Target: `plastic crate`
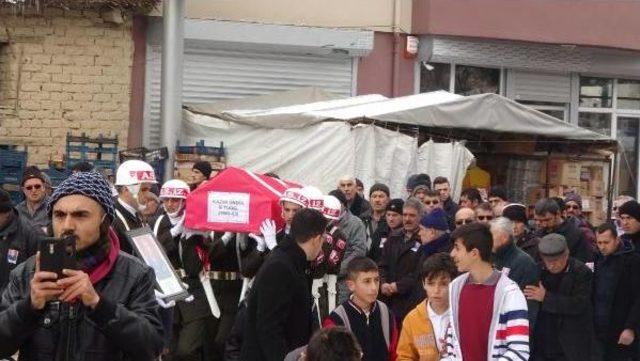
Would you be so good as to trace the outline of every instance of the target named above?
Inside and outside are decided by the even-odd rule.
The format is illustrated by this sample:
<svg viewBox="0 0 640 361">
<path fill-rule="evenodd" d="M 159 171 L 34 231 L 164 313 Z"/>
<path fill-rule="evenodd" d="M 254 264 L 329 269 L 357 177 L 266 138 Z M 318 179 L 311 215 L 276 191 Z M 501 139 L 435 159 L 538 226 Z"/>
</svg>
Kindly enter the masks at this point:
<svg viewBox="0 0 640 361">
<path fill-rule="evenodd" d="M 42 171 L 50 178 L 51 182 L 54 187 L 58 186 L 60 183 L 71 175 L 71 171 L 67 170 L 60 170 L 53 168 L 49 168 Z"/>
<path fill-rule="evenodd" d="M 224 157 L 226 155 L 223 142 L 220 142 L 220 147 L 204 146 L 204 140 L 199 140 L 201 141 L 196 142 L 195 146 L 181 146 L 179 142 L 176 147 L 176 153 L 189 154 L 207 155 L 211 155 L 219 157 Z"/>
<path fill-rule="evenodd" d="M 22 174 L 27 165 L 27 152 L 11 149 L 4 149 L 0 148 L 0 174 L 12 172 Z"/>
<path fill-rule="evenodd" d="M 74 136 L 67 132 L 66 159 L 69 165 L 82 161 L 86 161 L 94 165 L 98 170 L 103 169 L 109 169 L 114 172 L 117 167 L 118 145 L 118 141 L 117 137 L 113 138 L 108 138 L 100 136 L 96 138 L 90 138 L 83 133 L 81 136 Z"/>
</svg>

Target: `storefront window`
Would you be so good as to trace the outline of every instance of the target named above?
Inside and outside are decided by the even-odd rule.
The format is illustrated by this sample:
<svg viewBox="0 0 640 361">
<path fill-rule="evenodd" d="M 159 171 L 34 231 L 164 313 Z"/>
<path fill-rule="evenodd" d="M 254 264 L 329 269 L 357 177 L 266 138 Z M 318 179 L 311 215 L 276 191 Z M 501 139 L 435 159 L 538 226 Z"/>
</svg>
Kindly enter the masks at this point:
<svg viewBox="0 0 640 361">
<path fill-rule="evenodd" d="M 496 69 L 462 65 L 456 65 L 455 70 L 455 93 L 467 96 L 468 95 L 487 93 L 494 93 L 499 94 L 500 90 L 500 70 Z"/>
<path fill-rule="evenodd" d="M 556 118 L 563 121 L 566 121 L 566 115 L 568 107 L 568 104 L 564 103 L 545 102 L 539 101 L 518 101 L 519 103 L 524 104 L 541 112 Z"/>
<path fill-rule="evenodd" d="M 449 91 L 450 85 L 450 81 L 451 65 L 442 63 L 421 63 L 420 70 L 420 93 L 442 90 Z"/>
<path fill-rule="evenodd" d="M 609 113 L 597 113 L 581 112 L 579 115 L 578 125 L 581 127 L 586 128 L 599 133 L 609 136 L 611 135 L 611 121 L 612 115 Z"/>
<path fill-rule="evenodd" d="M 635 196 L 636 192 L 638 160 L 639 141 L 638 137 L 640 133 L 640 128 L 639 126 L 640 118 L 626 117 L 617 117 L 617 139 L 621 147 L 620 154 L 620 161 L 619 165 L 620 169 L 619 178 L 619 194 L 627 194 Z"/>
<path fill-rule="evenodd" d="M 617 108 L 622 109 L 629 109 L 640 110 L 640 80 L 619 79 L 617 83 Z"/>
<path fill-rule="evenodd" d="M 580 92 L 579 107 L 598 108 L 612 108 L 613 86 L 613 79 L 586 77 L 580 77 Z"/>
</svg>

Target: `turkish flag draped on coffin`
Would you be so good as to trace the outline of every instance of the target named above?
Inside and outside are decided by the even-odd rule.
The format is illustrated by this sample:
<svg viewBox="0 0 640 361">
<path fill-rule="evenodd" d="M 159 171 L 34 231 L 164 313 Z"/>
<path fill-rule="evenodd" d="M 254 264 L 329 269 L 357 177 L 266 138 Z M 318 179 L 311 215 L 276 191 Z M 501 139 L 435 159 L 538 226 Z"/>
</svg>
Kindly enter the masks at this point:
<svg viewBox="0 0 640 361">
<path fill-rule="evenodd" d="M 276 222 L 277 229 L 284 227 L 279 200 L 283 192 L 288 188 L 298 186 L 297 184 L 254 173 L 240 168 L 229 167 L 190 193 L 186 201 L 186 213 L 185 226 L 190 229 L 213 231 L 224 231 L 244 233 L 260 233 L 260 225 L 265 219 L 270 218 Z"/>
</svg>

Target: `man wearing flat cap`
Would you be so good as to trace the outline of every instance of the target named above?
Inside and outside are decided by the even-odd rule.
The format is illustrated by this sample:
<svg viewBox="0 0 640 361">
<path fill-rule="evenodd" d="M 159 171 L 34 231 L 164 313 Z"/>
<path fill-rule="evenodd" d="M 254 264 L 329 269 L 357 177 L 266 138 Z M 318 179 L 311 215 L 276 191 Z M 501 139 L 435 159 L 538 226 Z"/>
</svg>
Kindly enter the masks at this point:
<svg viewBox="0 0 640 361">
<path fill-rule="evenodd" d="M 540 303 L 533 339 L 531 360 L 560 360 L 573 361 L 598 360 L 599 352 L 595 338 L 592 313 L 592 271 L 583 263 L 569 256 L 569 251 L 565 237 L 556 233 L 551 233 L 542 237 L 538 245 L 538 252 L 543 262 L 540 276 L 541 282 L 536 286 L 526 286 L 524 292 L 526 298 Z"/>
<path fill-rule="evenodd" d="M 110 226 L 115 214 L 110 188 L 106 180 L 97 171 L 73 174 L 58 186 L 48 202 L 47 211 L 52 220 L 53 235 L 58 238 L 69 237 L 75 240 L 76 252 L 76 269 L 63 269 L 61 278 L 55 273 L 40 270 L 40 254 L 33 256 L 13 270 L 0 302 L 0 358 L 7 357 L 19 352 L 20 360 L 88 360 L 94 361 L 131 360 L 155 360 L 162 348 L 162 329 L 154 293 L 155 278 L 152 270 L 137 259 L 120 251 L 120 242 Z"/>
<path fill-rule="evenodd" d="M 22 215 L 42 233 L 46 233 L 51 220 L 46 213 L 47 197 L 47 186 L 48 188 L 47 177 L 35 166 L 30 166 L 24 170 L 21 182 L 21 186 L 25 199 L 14 208 Z"/>
</svg>

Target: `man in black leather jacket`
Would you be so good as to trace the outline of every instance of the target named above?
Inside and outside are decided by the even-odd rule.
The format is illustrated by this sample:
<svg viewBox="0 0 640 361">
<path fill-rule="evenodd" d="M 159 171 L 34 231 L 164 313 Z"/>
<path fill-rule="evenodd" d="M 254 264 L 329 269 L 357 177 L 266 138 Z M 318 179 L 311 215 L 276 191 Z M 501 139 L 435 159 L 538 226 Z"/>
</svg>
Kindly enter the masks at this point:
<svg viewBox="0 0 640 361">
<path fill-rule="evenodd" d="M 59 185 L 49 201 L 48 213 L 52 218 L 53 233 L 57 237 L 74 237 L 77 252 L 75 269 L 64 269 L 60 279 L 56 273 L 40 271 L 40 255 L 32 257 L 14 269 L 0 303 L 0 358 L 10 356 L 19 351 L 19 360 L 154 360 L 162 349 L 162 329 L 154 293 L 154 275 L 151 269 L 135 258 L 119 251 L 119 240 L 110 225 L 114 217 L 114 207 L 108 183 L 97 172 L 87 172 L 73 175 Z"/>
</svg>

